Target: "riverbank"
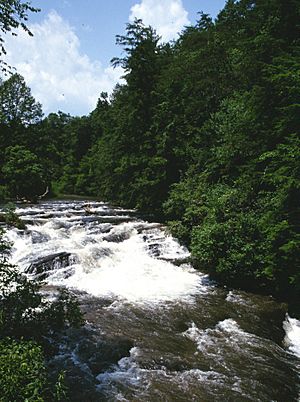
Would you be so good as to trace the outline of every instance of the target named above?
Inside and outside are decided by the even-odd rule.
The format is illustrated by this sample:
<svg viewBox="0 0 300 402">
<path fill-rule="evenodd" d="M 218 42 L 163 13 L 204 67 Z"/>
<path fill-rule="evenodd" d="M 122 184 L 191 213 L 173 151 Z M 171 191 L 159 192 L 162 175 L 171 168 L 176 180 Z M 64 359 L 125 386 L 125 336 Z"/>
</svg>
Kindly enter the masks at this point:
<svg viewBox="0 0 300 402">
<path fill-rule="evenodd" d="M 45 292 L 51 296 L 52 289 L 65 287 L 77 295 L 87 324 L 81 330 L 69 332 L 61 341 L 60 353 L 50 362 L 52 368 L 65 371 L 73 402 L 82 402 L 88 396 L 90 401 L 117 399 L 146 401 L 154 399 L 217 400 L 297 400 L 299 388 L 296 372 L 300 360 L 291 354 L 298 347 L 295 338 L 297 327 L 293 319 L 286 318 L 286 306 L 270 297 L 230 289 L 219 286 L 187 262 L 190 253 L 165 231 L 162 225 L 141 220 L 130 210 L 112 207 L 106 203 L 90 202 L 91 215 L 85 213 L 86 200 L 60 201 L 45 201 L 36 206 L 23 206 L 15 211 L 27 225 L 26 232 L 11 228 L 8 232 L 9 239 L 14 243 L 12 260 L 23 272 L 30 266 L 32 279 L 44 269 Z M 63 252 L 64 259 L 54 257 Z"/>
<path fill-rule="evenodd" d="M 224 281 L 224 276 L 218 275 L 215 271 L 213 272 L 205 267 L 203 267 L 197 258 L 191 254 L 189 259 L 190 261 L 196 269 L 209 275 L 211 279 L 217 282 L 220 287 L 224 286 L 231 290 L 238 290 L 247 291 L 267 296 L 271 296 L 280 302 L 287 303 L 290 316 L 300 320 L 300 295 L 295 291 L 294 293 L 288 292 L 285 294 L 279 292 L 270 284 L 269 286 L 264 282 L 250 280 L 237 278 L 225 279 Z M 47 197 L 48 202 L 63 201 L 83 201 L 87 206 L 92 202 L 101 202 L 99 197 L 74 194 L 58 194 Z M 142 219 L 152 221 L 157 221 L 166 226 L 170 232 L 176 235 L 176 231 L 172 230 L 172 224 L 168 227 L 168 222 L 164 219 L 162 214 L 146 214 L 140 211 L 135 211 L 136 216 Z M 182 245 L 186 245 L 191 246 L 185 242 L 181 242 Z M 83 211 L 88 214 L 83 204 Z M 112 203 L 111 206 L 115 208 L 119 208 Z M 15 221 L 20 225 L 20 220 Z M 23 206 L 30 205 L 25 203 Z"/>
</svg>

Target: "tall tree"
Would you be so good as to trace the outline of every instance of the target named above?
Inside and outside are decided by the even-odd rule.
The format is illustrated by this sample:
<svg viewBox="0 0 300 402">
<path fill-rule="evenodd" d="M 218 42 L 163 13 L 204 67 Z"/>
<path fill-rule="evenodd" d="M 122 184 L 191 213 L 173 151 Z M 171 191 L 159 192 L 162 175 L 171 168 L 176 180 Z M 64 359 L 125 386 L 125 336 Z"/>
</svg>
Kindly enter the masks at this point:
<svg viewBox="0 0 300 402">
<path fill-rule="evenodd" d="M 27 86 L 23 77 L 19 74 L 14 74 L 7 80 L 0 83 L 0 123 L 10 125 L 16 126 L 20 125 L 25 126 L 39 122 L 43 116 L 41 104 L 35 101 L 34 97 L 31 94 L 31 90 Z"/>
<path fill-rule="evenodd" d="M 24 197 L 30 200 L 35 199 L 38 195 L 43 193 L 45 188 L 43 167 L 39 162 L 37 156 L 25 148 L 17 145 L 17 146 L 7 148 L 5 156 L 5 161 L 2 172 L 8 188 L 12 197 Z"/>
<path fill-rule="evenodd" d="M 117 44 L 123 47 L 125 53 L 125 57 L 112 60 L 113 65 L 120 65 L 125 71 L 126 86 L 119 88 L 112 106 L 112 117 L 115 122 L 114 138 L 109 139 L 114 148 L 114 157 L 116 161 L 114 170 L 114 186 L 119 187 L 119 196 L 122 203 L 128 202 L 133 206 L 138 206 L 142 208 L 147 208 L 151 194 L 156 193 L 154 189 L 161 180 L 156 178 L 161 175 L 161 166 L 165 161 L 156 157 L 156 139 L 151 134 L 150 129 L 157 95 L 155 90 L 161 68 L 161 47 L 159 43 L 159 37 L 153 28 L 145 26 L 142 21 L 136 19 L 133 24 L 127 24 L 127 34 L 123 36 L 117 36 Z"/>
</svg>

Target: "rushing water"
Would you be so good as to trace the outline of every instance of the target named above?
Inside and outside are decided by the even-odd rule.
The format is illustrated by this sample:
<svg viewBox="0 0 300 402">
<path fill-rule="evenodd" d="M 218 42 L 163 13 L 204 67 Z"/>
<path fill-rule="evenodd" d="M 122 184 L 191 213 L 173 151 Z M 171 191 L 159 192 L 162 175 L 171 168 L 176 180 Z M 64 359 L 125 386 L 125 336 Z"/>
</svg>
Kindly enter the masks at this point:
<svg viewBox="0 0 300 402">
<path fill-rule="evenodd" d="M 10 230 L 7 235 L 13 243 L 12 261 L 32 278 L 42 275 L 47 284 L 46 289 L 50 293 L 58 287 L 67 287 L 77 294 L 86 320 L 84 328 L 69 333 L 61 344 L 60 351 L 51 364 L 67 371 L 73 401 L 279 401 L 286 402 L 298 400 L 299 392 L 300 344 L 300 323 L 286 314 L 286 306 L 268 297 L 222 288 L 218 286 L 188 263 L 189 253 L 158 224 L 146 222 L 136 217 L 133 211 L 114 208 L 102 203 L 62 202 L 44 202 L 38 206 L 21 208 L 16 211 L 27 224 L 27 231 Z"/>
</svg>

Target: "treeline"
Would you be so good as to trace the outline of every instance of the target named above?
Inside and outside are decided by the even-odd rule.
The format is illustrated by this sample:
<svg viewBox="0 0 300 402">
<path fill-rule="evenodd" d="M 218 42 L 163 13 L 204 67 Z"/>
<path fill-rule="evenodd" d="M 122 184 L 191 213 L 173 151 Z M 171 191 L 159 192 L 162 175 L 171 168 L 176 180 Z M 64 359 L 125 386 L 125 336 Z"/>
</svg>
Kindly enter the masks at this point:
<svg viewBox="0 0 300 402">
<path fill-rule="evenodd" d="M 110 98 L 102 92 L 95 110 L 87 117 L 72 117 L 63 113 L 53 114 L 42 120 L 40 106 L 33 100 L 28 107 L 17 101 L 18 89 L 27 87 L 21 77 L 16 75 L 1 83 L 0 92 L 2 108 L 0 112 L 1 129 L 0 146 L 2 166 L 1 189 L 3 196 L 31 197 L 50 183 L 56 192 L 95 195 L 102 199 L 151 213 L 169 223 L 172 233 L 189 246 L 198 266 L 228 285 L 270 292 L 283 297 L 298 300 L 300 293 L 299 228 L 300 170 L 299 131 L 300 115 L 300 4 L 298 0 L 230 0 L 214 22 L 207 14 L 199 14 L 198 22 L 184 30 L 177 41 L 162 45 L 155 31 L 138 20 L 128 25 L 126 36 L 117 36 L 117 42 L 123 49 L 124 57 L 114 59 L 113 64 L 123 66 L 125 83 L 116 87 Z"/>
</svg>

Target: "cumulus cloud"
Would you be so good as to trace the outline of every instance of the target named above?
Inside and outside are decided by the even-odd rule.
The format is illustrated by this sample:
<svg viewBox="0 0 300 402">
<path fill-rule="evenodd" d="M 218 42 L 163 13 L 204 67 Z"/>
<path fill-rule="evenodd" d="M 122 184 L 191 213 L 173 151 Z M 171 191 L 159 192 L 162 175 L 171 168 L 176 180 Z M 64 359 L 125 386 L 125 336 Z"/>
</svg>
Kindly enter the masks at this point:
<svg viewBox="0 0 300 402">
<path fill-rule="evenodd" d="M 134 5 L 131 9 L 131 13 L 129 19 L 132 22 L 135 18 L 142 19 L 146 25 L 150 25 L 155 28 L 162 39 L 165 42 L 175 39 L 184 26 L 189 25 L 188 13 L 184 8 L 181 0 L 142 0 L 141 2 Z"/>
<path fill-rule="evenodd" d="M 32 93 L 36 100 L 41 102 L 46 113 L 61 110 L 76 115 L 87 114 L 94 108 L 101 91 L 110 92 L 118 81 L 122 73 L 121 69 L 114 69 L 110 67 L 104 68 L 100 62 L 90 60 L 88 56 L 81 51 L 79 39 L 74 30 L 57 12 L 53 11 L 40 23 L 29 25 L 34 36 L 30 37 L 20 29 L 17 37 L 7 38 L 5 45 L 7 50 L 6 62 L 15 67 L 19 73 L 23 75 L 28 86 L 32 89 Z"/>
</svg>

